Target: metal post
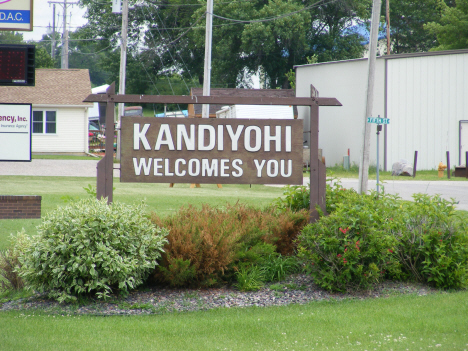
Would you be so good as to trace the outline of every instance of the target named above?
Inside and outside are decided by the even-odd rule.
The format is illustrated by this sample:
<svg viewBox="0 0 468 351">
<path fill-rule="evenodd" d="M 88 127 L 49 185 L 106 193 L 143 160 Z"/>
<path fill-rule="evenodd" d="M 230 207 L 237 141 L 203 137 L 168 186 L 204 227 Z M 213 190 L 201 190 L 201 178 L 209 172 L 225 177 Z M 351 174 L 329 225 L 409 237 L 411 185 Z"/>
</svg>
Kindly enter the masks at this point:
<svg viewBox="0 0 468 351">
<path fill-rule="evenodd" d="M 415 151 L 414 157 L 413 170 L 413 178 L 415 178 L 416 174 L 417 167 L 417 163 L 418 151 Z"/>
<path fill-rule="evenodd" d="M 377 160 L 376 181 L 377 187 L 376 185 L 377 193 L 378 195 L 379 193 L 379 136 L 380 132 L 382 129 L 382 125 L 378 124 L 377 127 Z"/>
<path fill-rule="evenodd" d="M 465 154 L 465 166 L 466 174 L 466 178 L 468 178 L 468 150 Z"/>
<path fill-rule="evenodd" d="M 450 172 L 451 174 L 450 168 L 451 170 L 450 161 L 450 156 L 449 151 L 446 152 L 447 166 L 447 176 L 449 180 L 451 176 L 451 175 Z"/>
</svg>

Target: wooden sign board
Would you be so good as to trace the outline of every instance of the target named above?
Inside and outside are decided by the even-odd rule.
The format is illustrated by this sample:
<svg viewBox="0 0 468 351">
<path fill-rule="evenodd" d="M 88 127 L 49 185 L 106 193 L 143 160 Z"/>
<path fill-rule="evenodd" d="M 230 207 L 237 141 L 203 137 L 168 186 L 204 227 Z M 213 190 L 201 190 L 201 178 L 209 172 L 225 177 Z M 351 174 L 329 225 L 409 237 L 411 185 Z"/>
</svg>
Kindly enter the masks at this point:
<svg viewBox="0 0 468 351">
<path fill-rule="evenodd" d="M 303 167 L 302 163 L 303 145 L 303 120 L 231 119 L 186 119 L 143 117 L 122 117 L 121 124 L 121 182 L 233 184 L 280 184 L 303 185 Z"/>
</svg>

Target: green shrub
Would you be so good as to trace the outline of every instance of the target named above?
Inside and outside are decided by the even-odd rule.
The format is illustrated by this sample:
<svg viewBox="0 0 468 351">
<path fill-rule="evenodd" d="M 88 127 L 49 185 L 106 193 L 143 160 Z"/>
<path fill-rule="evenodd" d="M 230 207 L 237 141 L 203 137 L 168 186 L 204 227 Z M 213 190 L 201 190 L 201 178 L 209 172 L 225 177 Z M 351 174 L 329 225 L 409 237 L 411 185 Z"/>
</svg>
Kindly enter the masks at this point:
<svg viewBox="0 0 468 351">
<path fill-rule="evenodd" d="M 268 255 L 273 252 L 284 254 L 293 253 L 295 248 L 295 240 L 298 234 L 307 221 L 308 217 L 308 211 L 302 211 L 295 213 L 289 210 L 279 212 L 273 207 L 263 210 L 253 208 L 239 204 L 221 209 L 214 208 L 204 204 L 201 209 L 190 206 L 181 209 L 175 214 L 162 219 L 153 213 L 152 220 L 155 224 L 169 229 L 168 239 L 160 266 L 156 270 L 155 277 L 157 281 L 174 286 L 208 286 L 219 283 L 232 277 L 237 264 L 244 262 L 249 262 L 249 266 L 260 257 L 264 257 L 264 250 Z"/>
<path fill-rule="evenodd" d="M 236 278 L 237 282 L 235 285 L 235 287 L 242 291 L 256 291 L 261 289 L 264 285 L 264 271 L 258 266 L 254 265 L 254 266 L 245 267 L 241 267 L 236 273 Z"/>
<path fill-rule="evenodd" d="M 375 228 L 369 220 L 372 216 L 361 207 L 350 204 L 351 208 L 349 212 L 339 209 L 327 217 L 321 217 L 319 221 L 305 227 L 299 237 L 299 256 L 307 265 L 307 269 L 314 278 L 314 282 L 322 288 L 333 291 L 350 291 L 362 289 L 370 289 L 375 284 L 383 280 L 384 276 L 398 277 L 400 273 L 400 266 L 393 250 L 397 243 L 392 235 L 385 235 L 385 231 Z"/>
<path fill-rule="evenodd" d="M 265 282 L 283 281 L 288 275 L 300 272 L 300 266 L 299 262 L 295 256 L 283 256 L 280 254 L 278 255 L 271 255 L 264 260 L 260 265 L 261 269 L 263 269 L 264 273 Z"/>
<path fill-rule="evenodd" d="M 283 210 L 288 209 L 292 211 L 309 210 L 310 208 L 310 183 L 305 186 L 288 186 L 290 185 L 284 187 L 283 196 L 275 200 L 275 203 L 278 208 Z"/>
<path fill-rule="evenodd" d="M 284 187 L 283 196 L 275 200 L 275 204 L 278 209 L 283 210 L 287 209 L 295 212 L 303 210 L 309 211 L 310 207 L 310 183 L 306 186 L 288 186 Z M 345 189 L 337 179 L 333 178 L 327 178 L 326 191 L 326 209 L 329 214 L 336 209 L 337 204 L 343 203 L 358 196 L 357 192 L 353 189 Z"/>
<path fill-rule="evenodd" d="M 15 235 L 11 235 L 10 240 L 13 248 L 0 252 L 0 278 L 1 276 L 0 282 L 2 290 L 20 290 L 25 286 L 18 272 L 21 268 L 21 264 L 19 258 L 30 245 L 30 238 L 25 233 L 24 227 L 23 230 Z"/>
<path fill-rule="evenodd" d="M 142 283 L 156 265 L 166 241 L 167 230 L 155 227 L 150 220 L 144 217 L 144 205 L 130 206 L 114 202 L 108 205 L 106 200 L 86 199 L 58 209 L 46 216 L 38 227 L 38 235 L 32 238 L 32 242 L 20 259 L 22 264 L 21 275 L 29 287 L 44 292 L 48 292 L 49 296 L 61 302 L 76 300 L 77 296 L 84 294 L 95 294 L 100 298 L 107 298 L 114 290 L 124 294 Z"/>
<path fill-rule="evenodd" d="M 393 229 L 393 234 L 398 240 L 397 252 L 404 271 L 411 278 L 432 285 L 438 288 L 462 288 L 467 286 L 468 246 L 468 230 L 466 222 L 457 220 L 454 210 L 453 202 L 444 200 L 436 196 L 432 197 L 424 194 L 415 194 L 415 202 L 403 204 L 399 216 L 395 220 L 399 222 L 398 226 Z"/>
<path fill-rule="evenodd" d="M 468 234 L 462 221 L 457 221 L 454 215 L 453 203 L 441 199 L 437 196 L 415 195 L 415 202 L 400 201 L 396 196 L 375 193 L 361 196 L 350 191 L 340 194 L 339 185 L 331 192 L 335 197 L 333 212 L 327 217 L 321 217 L 317 222 L 305 227 L 298 239 L 299 255 L 318 285 L 331 291 L 343 291 L 359 289 L 368 289 L 383 279 L 407 279 L 416 280 L 446 289 L 464 287 L 467 283 L 468 246 Z"/>
<path fill-rule="evenodd" d="M 238 251 L 234 260 L 232 267 L 235 273 L 236 287 L 241 290 L 248 291 L 260 289 L 267 282 L 280 281 L 286 278 L 286 276 L 300 272 L 300 263 L 295 256 L 284 256 L 275 251 L 275 246 L 270 244 L 263 243 L 259 243 L 254 246 L 249 248 L 244 248 Z"/>
</svg>

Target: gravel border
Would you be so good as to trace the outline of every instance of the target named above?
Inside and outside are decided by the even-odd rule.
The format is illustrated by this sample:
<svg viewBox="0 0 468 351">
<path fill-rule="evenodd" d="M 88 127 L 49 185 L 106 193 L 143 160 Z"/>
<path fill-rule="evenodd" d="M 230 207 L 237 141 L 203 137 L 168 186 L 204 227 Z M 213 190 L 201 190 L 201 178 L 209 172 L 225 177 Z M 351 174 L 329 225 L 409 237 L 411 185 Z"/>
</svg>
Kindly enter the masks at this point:
<svg viewBox="0 0 468 351">
<path fill-rule="evenodd" d="M 354 293 L 330 293 L 316 286 L 311 277 L 304 275 L 293 275 L 284 281 L 274 284 L 269 284 L 260 290 L 253 292 L 242 292 L 230 287 L 196 290 L 185 289 L 155 288 L 133 292 L 124 298 L 117 297 L 107 301 L 91 300 L 85 305 L 73 304 L 60 304 L 44 295 L 37 294 L 31 297 L 0 303 L 0 311 L 17 310 L 23 310 L 54 314 L 81 315 L 99 315 L 104 316 L 157 314 L 206 310 L 218 308 L 232 308 L 278 306 L 293 304 L 304 304 L 315 301 L 334 301 L 348 299 L 364 299 L 386 297 L 405 294 L 415 294 L 421 296 L 441 291 L 418 283 L 406 283 L 386 281 L 376 286 L 374 290 Z"/>
</svg>

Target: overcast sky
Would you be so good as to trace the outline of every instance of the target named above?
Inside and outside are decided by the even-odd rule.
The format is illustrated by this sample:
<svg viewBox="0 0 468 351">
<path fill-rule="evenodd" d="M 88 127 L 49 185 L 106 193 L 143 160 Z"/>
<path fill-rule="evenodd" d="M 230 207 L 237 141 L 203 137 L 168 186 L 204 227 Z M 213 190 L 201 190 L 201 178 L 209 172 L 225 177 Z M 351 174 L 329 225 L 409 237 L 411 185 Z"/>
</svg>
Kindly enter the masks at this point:
<svg viewBox="0 0 468 351">
<path fill-rule="evenodd" d="M 33 25 L 33 32 L 22 32 L 24 40 L 40 40 L 43 34 L 46 34 L 48 27 L 52 28 L 53 18 L 53 4 L 49 4 L 49 0 L 34 0 Z M 83 9 L 76 5 L 67 5 L 67 26 L 71 31 L 75 31 L 77 27 L 84 25 L 86 21 L 83 17 L 87 9 Z M 63 5 L 56 4 L 56 31 L 62 32 L 63 28 Z M 69 3 L 78 2 L 75 0 L 68 0 Z M 63 3 L 63 0 L 52 0 L 54 1 Z"/>
</svg>

